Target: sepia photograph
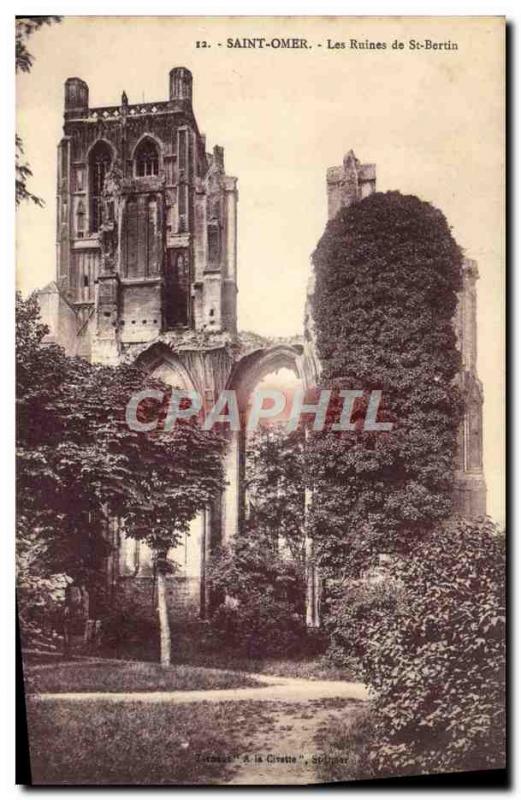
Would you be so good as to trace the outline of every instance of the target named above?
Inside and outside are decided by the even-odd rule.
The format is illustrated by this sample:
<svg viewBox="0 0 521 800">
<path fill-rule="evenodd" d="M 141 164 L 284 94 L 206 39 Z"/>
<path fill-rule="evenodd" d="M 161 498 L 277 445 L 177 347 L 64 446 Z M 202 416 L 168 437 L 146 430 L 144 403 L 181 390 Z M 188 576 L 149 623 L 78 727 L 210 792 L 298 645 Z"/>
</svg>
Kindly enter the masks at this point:
<svg viewBox="0 0 521 800">
<path fill-rule="evenodd" d="M 20 729 L 26 731 L 26 768 L 17 782 L 36 786 L 314 786 L 454 776 L 506 781 L 505 308 L 505 18 L 500 16 L 199 16 L 64 16 L 16 17 L 16 605 L 18 638 Z"/>
</svg>

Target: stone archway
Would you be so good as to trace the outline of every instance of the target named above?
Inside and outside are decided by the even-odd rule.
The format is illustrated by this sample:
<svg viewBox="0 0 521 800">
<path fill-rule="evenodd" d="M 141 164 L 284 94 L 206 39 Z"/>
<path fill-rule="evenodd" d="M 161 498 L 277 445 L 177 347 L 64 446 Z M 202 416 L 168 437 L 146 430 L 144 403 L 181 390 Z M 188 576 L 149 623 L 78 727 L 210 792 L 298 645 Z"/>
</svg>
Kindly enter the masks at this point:
<svg viewBox="0 0 521 800">
<path fill-rule="evenodd" d="M 136 365 L 145 371 L 147 375 L 160 379 L 167 385 L 181 389 L 194 390 L 198 388 L 193 376 L 182 361 L 168 348 L 164 345 L 159 344 L 151 347 L 136 359 Z"/>
<path fill-rule="evenodd" d="M 225 463 L 225 472 L 228 485 L 223 495 L 221 506 L 221 534 L 223 544 L 232 541 L 234 537 L 240 535 L 244 520 L 245 504 L 244 480 L 246 441 L 246 415 L 249 399 L 256 386 L 269 374 L 283 368 L 291 370 L 302 383 L 303 390 L 310 388 L 309 381 L 310 372 L 303 346 L 299 344 L 281 343 L 252 351 L 235 363 L 226 388 L 235 390 L 242 422 L 240 431 L 230 431 L 230 440 Z M 319 576 L 314 557 L 313 543 L 310 537 L 306 537 L 305 549 L 306 555 L 306 621 L 309 627 L 319 627 L 319 601 L 320 595 Z M 305 515 L 311 499 L 309 492 L 306 488 L 304 510 Z"/>
<path fill-rule="evenodd" d="M 249 398 L 255 387 L 265 376 L 282 368 L 289 369 L 305 383 L 305 378 L 302 365 L 303 357 L 302 347 L 283 344 L 257 349 L 245 355 L 236 362 L 229 378 L 226 388 L 235 391 L 241 416 L 241 431 L 230 431 L 230 441 L 226 457 L 225 472 L 228 485 L 224 493 L 222 504 L 222 543 L 231 542 L 240 532 L 244 516 L 244 466 L 246 435 L 245 430 L 245 420 Z"/>
<path fill-rule="evenodd" d="M 209 602 L 208 591 L 205 578 L 207 561 L 214 546 L 232 542 L 235 537 L 240 535 L 245 511 L 244 474 L 245 454 L 245 421 L 249 398 L 256 385 L 267 375 L 283 368 L 290 370 L 301 380 L 304 389 L 309 388 L 314 372 L 310 369 L 309 358 L 301 340 L 273 342 L 264 342 L 257 336 L 253 342 L 246 336 L 240 338 L 238 347 L 230 347 L 228 342 L 215 342 L 211 348 L 206 341 L 200 348 L 190 340 L 183 346 L 172 347 L 169 341 L 157 341 L 133 353 L 134 363 L 149 374 L 158 376 L 168 384 L 198 391 L 201 395 L 215 399 L 222 389 L 235 390 L 243 423 L 240 431 L 230 431 L 224 466 L 227 486 L 224 492 L 195 522 L 197 529 L 196 537 L 199 549 L 197 566 L 188 577 L 193 581 L 192 595 L 199 597 L 199 616 L 205 618 Z M 316 627 L 319 623 L 318 601 L 319 597 L 318 573 L 314 563 L 312 542 L 309 538 L 306 542 L 306 563 L 307 579 L 306 616 L 308 625 Z M 309 505 L 310 498 L 307 492 L 305 508 Z"/>
<path fill-rule="evenodd" d="M 206 565 L 212 540 L 213 509 L 207 508 L 196 515 L 190 524 L 190 531 L 169 554 L 169 558 L 177 563 L 178 569 L 175 574 L 168 577 L 168 610 L 174 620 L 190 620 L 206 617 L 208 603 L 206 581 Z M 215 386 L 217 372 L 223 373 L 222 354 L 212 359 L 206 351 L 173 349 L 165 342 L 158 341 L 145 348 L 134 358 L 133 363 L 149 376 L 159 379 L 166 385 L 176 389 L 194 391 L 203 395 L 209 384 Z M 144 578 L 153 553 L 146 544 L 141 543 L 136 561 L 142 564 L 134 573 L 134 579 Z M 212 372 L 211 366 L 215 361 L 216 365 Z M 147 571 L 153 575 L 151 565 Z"/>
<path fill-rule="evenodd" d="M 301 345 L 279 344 L 255 350 L 242 357 L 234 366 L 226 388 L 236 390 L 240 411 L 245 410 L 248 399 L 255 386 L 268 374 L 283 368 L 291 370 L 305 385 L 306 379 L 303 350 Z"/>
</svg>

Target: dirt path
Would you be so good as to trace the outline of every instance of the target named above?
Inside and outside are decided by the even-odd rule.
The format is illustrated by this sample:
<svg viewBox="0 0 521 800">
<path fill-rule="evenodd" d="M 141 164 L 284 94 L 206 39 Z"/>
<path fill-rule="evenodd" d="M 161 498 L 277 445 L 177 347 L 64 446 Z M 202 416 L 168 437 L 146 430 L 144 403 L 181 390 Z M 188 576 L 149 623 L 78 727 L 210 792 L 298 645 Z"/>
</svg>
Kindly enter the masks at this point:
<svg viewBox="0 0 521 800">
<path fill-rule="evenodd" d="M 88 702 L 99 700 L 113 702 L 176 703 L 240 701 L 247 700 L 273 702 L 301 702 L 334 698 L 343 699 L 366 700 L 368 696 L 365 686 L 360 683 L 275 677 L 266 675 L 247 673 L 265 686 L 259 687 L 231 689 L 147 692 L 74 692 L 29 694 L 28 697 L 37 702 L 69 701 Z"/>
<path fill-rule="evenodd" d="M 282 704 L 273 709 L 270 729 L 261 731 L 250 738 L 248 754 L 235 771 L 232 777 L 225 782 L 229 785 L 308 785 L 318 783 L 317 761 L 322 755 L 316 736 L 318 729 L 331 716 L 332 710 L 329 703 L 314 702 L 291 704 Z M 342 703 L 342 709 L 344 716 L 357 707 L 357 703 L 347 701 Z"/>
</svg>

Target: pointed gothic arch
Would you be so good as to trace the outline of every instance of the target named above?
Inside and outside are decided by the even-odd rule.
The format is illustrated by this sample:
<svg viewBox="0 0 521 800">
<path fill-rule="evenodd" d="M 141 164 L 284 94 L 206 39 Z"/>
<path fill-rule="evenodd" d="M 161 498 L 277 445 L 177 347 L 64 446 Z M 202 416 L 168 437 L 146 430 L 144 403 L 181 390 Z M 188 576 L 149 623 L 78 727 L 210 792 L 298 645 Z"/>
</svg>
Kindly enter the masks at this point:
<svg viewBox="0 0 521 800">
<path fill-rule="evenodd" d="M 246 355 L 237 362 L 230 376 L 228 387 L 236 391 L 239 405 L 242 412 L 246 409 L 249 396 L 255 387 L 265 376 L 282 368 L 290 369 L 302 382 L 305 387 L 307 383 L 304 367 L 303 347 L 299 345 L 293 346 L 286 343 L 256 350 Z"/>
<path fill-rule="evenodd" d="M 170 385 L 191 390 L 198 390 L 197 381 L 182 362 L 168 346 L 160 342 L 158 342 L 147 348 L 136 358 L 135 364 L 150 376 L 158 377 L 166 383 Z"/>
<path fill-rule="evenodd" d="M 160 147 L 157 141 L 147 133 L 139 141 L 136 145 L 133 152 L 133 171 L 136 178 L 159 176 Z"/>
</svg>

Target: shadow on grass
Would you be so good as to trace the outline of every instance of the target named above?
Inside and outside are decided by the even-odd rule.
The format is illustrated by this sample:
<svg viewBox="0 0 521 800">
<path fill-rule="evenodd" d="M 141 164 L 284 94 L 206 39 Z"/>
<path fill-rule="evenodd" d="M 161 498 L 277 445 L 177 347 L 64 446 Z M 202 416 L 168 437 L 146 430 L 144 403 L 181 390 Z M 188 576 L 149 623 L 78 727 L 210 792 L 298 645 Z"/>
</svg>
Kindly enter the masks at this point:
<svg viewBox="0 0 521 800">
<path fill-rule="evenodd" d="M 357 679 L 354 673 L 332 666 L 321 656 L 315 656 L 287 658 L 276 658 L 254 659 L 231 653 L 200 653 L 195 652 L 187 654 L 180 653 L 175 657 L 179 664 L 188 664 L 196 666 L 217 668 L 228 671 L 246 672 L 291 678 L 298 678 L 314 680 L 340 680 L 353 681 Z"/>
<path fill-rule="evenodd" d="M 50 666 L 27 666 L 25 670 L 26 692 L 126 692 L 149 691 L 210 690 L 262 686 L 252 678 L 237 672 L 206 668 L 188 665 L 174 665 L 170 667 L 163 667 L 158 664 L 143 662 L 119 662 L 109 660 L 105 662 L 81 662 L 58 664 Z"/>
<path fill-rule="evenodd" d="M 229 781 L 240 764 L 241 754 L 247 752 L 252 736 L 262 730 L 268 733 L 271 728 L 271 712 L 264 703 L 244 702 L 181 705 L 129 703 L 119 704 L 100 701 L 78 704 L 63 700 L 42 704 L 28 700 L 28 723 L 33 783 L 41 785 L 164 785 L 187 784 L 208 785 Z"/>
</svg>

